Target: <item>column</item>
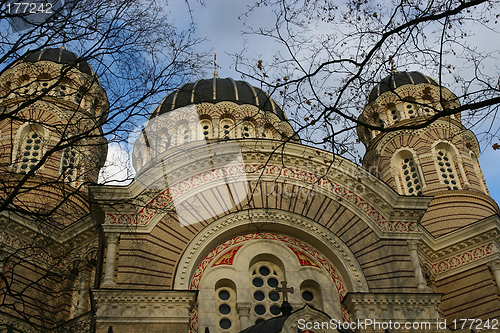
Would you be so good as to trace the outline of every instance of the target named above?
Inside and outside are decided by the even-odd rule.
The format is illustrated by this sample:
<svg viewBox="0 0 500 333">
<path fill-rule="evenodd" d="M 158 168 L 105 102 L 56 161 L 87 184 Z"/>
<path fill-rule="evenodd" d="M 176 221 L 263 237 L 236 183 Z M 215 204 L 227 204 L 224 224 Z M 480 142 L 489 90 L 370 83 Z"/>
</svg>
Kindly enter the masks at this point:
<svg viewBox="0 0 500 333">
<path fill-rule="evenodd" d="M 249 313 L 251 308 L 251 304 L 249 303 L 238 303 L 237 306 L 240 322 L 240 331 L 241 331 L 249 327 Z"/>
<path fill-rule="evenodd" d="M 398 193 L 405 194 L 405 190 L 404 187 L 401 187 L 399 176 L 399 171 L 397 168 L 393 168 L 392 167 L 391 172 L 392 175 L 395 180 L 397 191 Z"/>
<path fill-rule="evenodd" d="M 115 285 L 114 276 L 116 256 L 117 245 L 120 235 L 117 233 L 108 233 L 105 235 L 106 239 L 107 248 L 106 253 L 106 257 L 105 276 L 103 282 L 103 286 L 110 286 Z"/>
<path fill-rule="evenodd" d="M 466 175 L 465 171 L 463 167 L 463 163 L 462 159 L 460 155 L 457 155 L 456 162 L 458 166 L 461 176 L 463 180 L 463 189 L 469 189 L 470 185 L 466 176 Z"/>
<path fill-rule="evenodd" d="M 85 266 L 79 273 L 77 278 L 78 284 L 78 290 L 77 303 L 75 307 L 75 312 L 73 317 L 79 316 L 87 312 L 88 308 L 89 292 L 91 275 L 89 274 L 91 273 Z"/>
<path fill-rule="evenodd" d="M 488 265 L 493 274 L 494 277 L 497 285 L 497 288 L 500 294 L 500 260 L 495 260 L 495 261 L 488 263 Z"/>
<path fill-rule="evenodd" d="M 410 254 L 410 257 L 414 272 L 417 282 L 417 286 L 418 290 L 422 290 L 421 291 L 429 289 L 426 284 L 426 281 L 423 275 L 418 256 L 417 247 L 418 242 L 414 240 L 408 240 L 407 242 Z"/>
</svg>

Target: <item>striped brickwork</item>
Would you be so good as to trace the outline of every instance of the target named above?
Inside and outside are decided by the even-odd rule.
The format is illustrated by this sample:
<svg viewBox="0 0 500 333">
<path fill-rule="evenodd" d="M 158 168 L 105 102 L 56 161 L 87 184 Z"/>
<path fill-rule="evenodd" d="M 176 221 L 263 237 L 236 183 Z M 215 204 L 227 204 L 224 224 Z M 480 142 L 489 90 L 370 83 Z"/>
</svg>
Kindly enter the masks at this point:
<svg viewBox="0 0 500 333">
<path fill-rule="evenodd" d="M 370 289 L 381 292 L 416 292 L 416 286 L 414 274 L 409 257 L 408 248 L 405 240 L 380 239 L 369 226 L 350 210 L 337 201 L 322 194 L 295 185 L 288 187 L 282 183 L 263 181 L 257 183 L 250 183 L 248 193 L 253 193 L 237 205 L 238 210 L 253 208 L 263 208 L 294 213 L 312 220 L 325 227 L 338 237 L 350 248 L 362 267 Z M 181 227 L 173 212 L 166 215 L 149 234 L 123 233 L 120 238 L 120 255 L 117 265 L 117 284 L 123 288 L 142 288 L 171 287 L 173 275 L 178 261 L 184 250 L 193 237 L 212 221 L 236 211 L 234 208 L 227 210 L 224 215 L 217 216 L 210 221 L 204 221 L 197 224 Z M 222 188 L 216 187 L 197 194 L 197 202 L 204 203 L 203 210 L 210 210 L 210 204 L 226 206 L 232 202 L 223 202 L 214 200 Z M 273 226 L 263 226 L 264 230 Z"/>
<path fill-rule="evenodd" d="M 444 317 L 450 322 L 456 319 L 457 323 L 461 318 L 468 319 L 478 318 L 485 320 L 489 318 L 496 318 L 500 317 L 500 300 L 497 287 L 490 271 L 486 265 L 483 265 L 435 282 L 433 291 L 444 294 L 441 300 L 441 304 L 440 308 Z"/>
</svg>

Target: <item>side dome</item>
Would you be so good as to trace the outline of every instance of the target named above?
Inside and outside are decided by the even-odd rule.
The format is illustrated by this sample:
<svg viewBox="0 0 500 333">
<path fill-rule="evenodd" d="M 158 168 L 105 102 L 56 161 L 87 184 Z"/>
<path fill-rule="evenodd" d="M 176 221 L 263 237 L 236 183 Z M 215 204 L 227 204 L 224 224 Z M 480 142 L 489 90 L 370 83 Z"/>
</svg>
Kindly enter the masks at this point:
<svg viewBox="0 0 500 333">
<path fill-rule="evenodd" d="M 417 85 L 423 83 L 428 83 L 436 86 L 440 85 L 433 79 L 421 73 L 416 71 L 410 72 L 396 72 L 392 73 L 388 76 L 381 80 L 381 82 L 371 89 L 367 103 L 370 103 L 376 100 L 379 96 L 388 91 L 394 91 L 395 89 L 404 85 Z"/>
<path fill-rule="evenodd" d="M 74 53 L 69 51 L 64 48 L 47 48 L 39 51 L 29 52 L 21 58 L 20 62 L 29 62 L 34 63 L 40 61 L 49 61 L 60 64 L 65 64 L 73 66 L 83 73 L 90 75 L 94 74 L 89 64 L 85 61 L 79 60 L 79 57 Z"/>
<path fill-rule="evenodd" d="M 195 82 L 186 84 L 176 91 L 168 95 L 162 102 L 160 106 L 150 117 L 151 118 L 171 111 L 175 109 L 193 104 L 197 104 L 205 102 L 212 103 L 217 103 L 223 101 L 230 101 L 240 105 L 246 104 L 253 105 L 264 111 L 275 113 L 281 120 L 288 120 L 280 106 L 262 90 L 244 81 L 236 81 L 231 78 L 221 78 L 215 77 L 211 79 L 202 79 Z"/>
</svg>

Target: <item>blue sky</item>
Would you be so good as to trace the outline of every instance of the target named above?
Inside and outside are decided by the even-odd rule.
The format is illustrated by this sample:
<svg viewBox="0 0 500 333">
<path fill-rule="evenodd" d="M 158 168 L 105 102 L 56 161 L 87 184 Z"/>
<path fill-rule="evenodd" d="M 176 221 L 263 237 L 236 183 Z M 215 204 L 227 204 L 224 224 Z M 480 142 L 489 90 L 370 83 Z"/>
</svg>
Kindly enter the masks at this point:
<svg viewBox="0 0 500 333">
<path fill-rule="evenodd" d="M 197 2 L 191 2 L 192 16 L 197 26 L 198 36 L 208 39 L 199 46 L 202 51 L 217 51 L 218 73 L 220 77 L 231 77 L 235 79 L 241 79 L 240 74 L 235 71 L 233 59 L 228 54 L 240 53 L 246 47 L 245 56 L 256 59 L 265 59 L 277 51 L 279 46 L 273 41 L 267 38 L 242 33 L 246 28 L 239 16 L 246 12 L 248 2 L 244 1 L 224 0 L 211 0 L 205 2 L 206 6 L 202 6 Z M 489 143 L 482 142 L 481 149 L 480 162 L 491 196 L 498 201 L 500 197 L 500 174 L 498 166 L 500 165 L 500 151 L 494 151 Z M 177 0 L 170 3 L 169 9 L 178 26 L 189 20 L 186 10 L 186 5 L 184 1 Z M 249 25 L 259 26 L 274 23 L 275 17 L 270 8 L 265 10 L 259 10 L 257 15 L 252 16 L 248 20 Z M 492 33 L 488 38 L 492 46 L 496 48 L 500 43 L 500 36 Z M 204 76 L 210 78 L 213 74 L 213 68 L 207 68 Z M 479 34 L 484 37 L 482 32 L 478 30 Z M 290 116 L 290 110 L 285 110 Z M 361 144 L 357 149 L 362 150 Z M 478 40 L 479 44 L 485 40 Z M 475 128 L 476 132 L 482 128 Z M 251 80 L 245 79 L 254 84 Z M 111 149 L 111 153 L 115 150 Z"/>
</svg>

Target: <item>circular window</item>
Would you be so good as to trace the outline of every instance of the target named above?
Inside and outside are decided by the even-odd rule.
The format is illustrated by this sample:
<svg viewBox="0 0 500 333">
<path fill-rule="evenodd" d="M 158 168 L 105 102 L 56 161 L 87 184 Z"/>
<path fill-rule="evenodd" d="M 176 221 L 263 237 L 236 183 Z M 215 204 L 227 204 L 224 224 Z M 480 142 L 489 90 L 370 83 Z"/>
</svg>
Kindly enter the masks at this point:
<svg viewBox="0 0 500 333">
<path fill-rule="evenodd" d="M 225 318 L 224 318 L 220 320 L 219 325 L 222 329 L 229 329 L 231 326 L 231 321 L 229 319 Z"/>
<path fill-rule="evenodd" d="M 262 287 L 263 285 L 263 280 L 260 278 L 254 278 L 252 282 L 255 287 Z"/>
<path fill-rule="evenodd" d="M 219 293 L 219 298 L 222 300 L 228 300 L 230 298 L 230 294 L 229 291 L 225 290 L 221 290 Z"/>
<path fill-rule="evenodd" d="M 261 291 L 256 291 L 254 294 L 254 299 L 258 301 L 262 301 L 265 297 L 264 293 Z"/>
<path fill-rule="evenodd" d="M 270 274 L 270 269 L 268 267 L 264 266 L 259 269 L 259 273 L 264 276 L 266 276 Z"/>
<path fill-rule="evenodd" d="M 302 298 L 306 301 L 308 302 L 312 301 L 314 297 L 312 293 L 313 292 L 308 291 L 304 291 L 302 294 Z"/>
<path fill-rule="evenodd" d="M 222 314 L 229 314 L 231 311 L 231 307 L 227 304 L 221 304 L 219 308 L 219 312 Z"/>
<path fill-rule="evenodd" d="M 266 311 L 266 308 L 261 304 L 257 304 L 259 305 L 256 305 L 254 309 L 255 313 L 259 315 L 263 315 Z"/>
<path fill-rule="evenodd" d="M 278 280 L 275 278 L 270 278 L 267 282 L 270 287 L 277 287 L 278 285 Z"/>
<path fill-rule="evenodd" d="M 280 307 L 276 305 L 272 305 L 274 306 L 271 306 L 270 310 L 271 314 L 275 315 L 279 315 L 281 311 Z"/>
<path fill-rule="evenodd" d="M 275 291 L 271 291 L 269 294 L 269 298 L 273 301 L 278 301 L 280 299 L 280 295 Z"/>
</svg>

